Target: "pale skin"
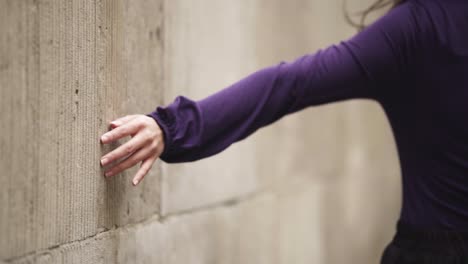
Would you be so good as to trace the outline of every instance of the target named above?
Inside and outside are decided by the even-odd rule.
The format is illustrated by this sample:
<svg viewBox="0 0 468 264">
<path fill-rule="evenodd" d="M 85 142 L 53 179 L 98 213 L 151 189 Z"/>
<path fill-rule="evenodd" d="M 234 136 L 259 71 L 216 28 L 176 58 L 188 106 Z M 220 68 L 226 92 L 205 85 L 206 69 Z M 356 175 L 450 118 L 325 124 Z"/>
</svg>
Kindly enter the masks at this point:
<svg viewBox="0 0 468 264">
<path fill-rule="evenodd" d="M 125 137 L 132 136 L 129 141 L 113 150 L 101 157 L 100 163 L 102 167 L 107 167 L 104 174 L 106 178 L 114 176 L 140 163 L 140 167 L 134 176 L 132 182 L 134 186 L 138 185 L 145 176 L 150 170 L 157 159 L 164 150 L 164 140 L 163 132 L 153 118 L 145 115 L 128 115 L 109 122 L 111 130 L 102 135 L 100 139 L 102 144 L 108 144 Z"/>
</svg>

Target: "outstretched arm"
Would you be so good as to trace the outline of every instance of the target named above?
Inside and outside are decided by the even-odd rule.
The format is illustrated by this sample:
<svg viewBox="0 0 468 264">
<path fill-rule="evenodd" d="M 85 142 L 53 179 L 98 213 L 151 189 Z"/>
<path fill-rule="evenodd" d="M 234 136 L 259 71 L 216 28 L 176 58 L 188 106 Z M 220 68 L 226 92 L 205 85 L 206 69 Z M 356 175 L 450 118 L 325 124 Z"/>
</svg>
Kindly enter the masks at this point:
<svg viewBox="0 0 468 264">
<path fill-rule="evenodd" d="M 127 136 L 132 136 L 132 139 L 104 156 L 102 166 L 108 166 L 107 172 L 112 176 L 141 162 L 141 167 L 134 179 L 134 184 L 140 182 L 158 157 L 169 163 L 193 161 L 219 153 L 233 143 L 247 137 L 258 129 L 271 123 L 286 115 L 311 106 L 355 98 L 366 98 L 388 103 L 389 99 L 404 95 L 403 82 L 414 68 L 423 46 L 435 42 L 430 20 L 424 20 L 424 10 L 418 7 L 417 1 L 407 1 L 394 9 L 364 30 L 345 41 L 299 58 L 291 62 L 283 62 L 256 72 L 220 91 L 196 102 L 181 95 L 165 107 L 159 106 L 152 112 L 145 115 L 128 116 L 115 120 L 111 123 L 113 129 L 101 137 L 102 143 L 107 144 Z"/>
<path fill-rule="evenodd" d="M 359 69 L 337 69 L 350 64 L 345 60 L 352 60 L 351 56 L 339 56 L 339 61 L 330 60 L 342 47 L 328 49 L 312 55 L 308 55 L 289 63 L 283 63 L 260 70 L 233 84 L 226 88 L 199 101 L 195 101 L 183 96 L 178 96 L 172 103 L 165 107 L 159 107 L 148 115 L 154 118 L 164 132 L 166 147 L 160 158 L 167 162 L 182 162 L 193 161 L 219 153 L 233 143 L 243 139 L 258 129 L 271 123 L 290 113 L 297 111 L 309 105 L 314 105 L 354 97 L 373 97 L 372 91 L 364 86 L 345 87 L 346 80 L 339 80 L 343 74 L 336 71 L 359 71 Z M 336 77 L 328 76 L 327 67 L 336 73 Z M 315 84 L 306 89 L 311 82 Z M 307 74 L 310 70 L 314 74 Z"/>
<path fill-rule="evenodd" d="M 155 119 L 165 134 L 165 148 L 160 158 L 168 163 L 193 161 L 219 153 L 233 143 L 243 139 L 258 129 L 271 123 L 286 115 L 310 106 L 356 98 L 365 98 L 379 100 L 387 93 L 389 83 L 395 84 L 395 80 L 401 79 L 410 61 L 415 42 L 414 37 L 415 26 L 413 22 L 410 4 L 402 4 L 372 25 L 348 40 L 299 58 L 291 62 L 281 63 L 256 72 L 222 90 L 199 101 L 194 101 L 181 95 L 167 106 L 158 108 L 148 115 Z"/>
</svg>

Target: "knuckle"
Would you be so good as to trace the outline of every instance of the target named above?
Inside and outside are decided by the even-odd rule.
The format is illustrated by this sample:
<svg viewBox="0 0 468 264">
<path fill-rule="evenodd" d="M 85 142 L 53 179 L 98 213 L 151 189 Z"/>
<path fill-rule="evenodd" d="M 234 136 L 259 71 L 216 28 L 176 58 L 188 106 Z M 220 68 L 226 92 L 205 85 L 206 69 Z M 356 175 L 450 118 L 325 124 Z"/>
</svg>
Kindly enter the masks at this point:
<svg viewBox="0 0 468 264">
<path fill-rule="evenodd" d="M 144 127 L 145 124 L 143 119 L 141 117 L 137 117 L 133 120 L 135 120 L 135 127 L 140 128 Z"/>
<path fill-rule="evenodd" d="M 103 159 L 106 159 L 107 161 L 107 163 L 109 163 L 113 161 L 114 159 L 114 153 L 112 152 L 103 157 Z"/>
<path fill-rule="evenodd" d="M 147 136 L 146 138 L 145 136 L 144 142 L 145 144 L 150 146 L 151 147 L 153 143 L 153 139 L 149 136 Z"/>
<path fill-rule="evenodd" d="M 125 153 L 129 154 L 133 152 L 134 150 L 134 149 L 133 145 L 129 144 L 125 146 L 124 149 Z"/>
<path fill-rule="evenodd" d="M 146 118 L 141 117 L 140 120 L 140 124 L 142 128 L 145 128 L 149 126 L 149 122 L 148 121 Z"/>
<path fill-rule="evenodd" d="M 158 150 L 159 145 L 156 141 L 152 141 L 150 145 L 150 148 L 152 152 L 154 152 Z"/>
<path fill-rule="evenodd" d="M 123 135 L 127 134 L 128 128 L 125 126 L 121 127 L 120 128 L 117 132 L 116 130 L 116 134 Z"/>
<path fill-rule="evenodd" d="M 151 133 L 146 130 L 142 130 L 144 131 L 141 131 L 139 137 L 140 135 L 140 138 L 141 142 L 145 144 L 146 145 L 151 144 L 153 138 L 152 137 Z"/>
<path fill-rule="evenodd" d="M 140 133 L 140 135 L 144 141 L 148 141 L 151 137 L 151 133 L 148 130 L 144 129 L 146 130 L 142 130 Z"/>
<path fill-rule="evenodd" d="M 112 140 L 114 138 L 115 132 L 113 131 L 109 131 L 111 132 L 107 132 L 105 136 L 107 140 Z"/>
<path fill-rule="evenodd" d="M 147 133 L 147 137 L 150 142 L 156 141 L 154 140 L 157 138 L 157 134 L 154 132 L 150 130 L 149 130 L 145 133 Z"/>
</svg>

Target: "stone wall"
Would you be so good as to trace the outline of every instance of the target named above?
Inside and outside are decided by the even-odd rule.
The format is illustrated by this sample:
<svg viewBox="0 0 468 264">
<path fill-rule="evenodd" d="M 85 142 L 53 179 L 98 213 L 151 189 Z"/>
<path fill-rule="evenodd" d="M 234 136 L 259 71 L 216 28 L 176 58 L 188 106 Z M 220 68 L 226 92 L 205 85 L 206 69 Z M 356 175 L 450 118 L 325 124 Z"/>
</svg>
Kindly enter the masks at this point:
<svg viewBox="0 0 468 264">
<path fill-rule="evenodd" d="M 158 105 L 170 103 L 178 94 L 199 100 L 260 68 L 294 58 L 350 36 L 355 31 L 346 25 L 342 15 L 342 0 L 298 0 L 208 0 L 198 1 L 176 0 L 0 0 L 0 169 L 0 262 L 13 263 L 347 263 L 377 263 L 383 248 L 393 234 L 400 204 L 400 172 L 392 135 L 383 111 L 374 101 L 356 100 L 313 107 L 286 117 L 274 124 L 261 129 L 246 140 L 236 143 L 221 154 L 196 162 L 170 165 L 159 161 L 139 187 L 132 187 L 130 181 L 134 168 L 106 182 L 98 158 L 120 144 L 102 147 L 98 137 L 107 130 L 108 121 L 127 114 L 149 113 Z"/>
</svg>

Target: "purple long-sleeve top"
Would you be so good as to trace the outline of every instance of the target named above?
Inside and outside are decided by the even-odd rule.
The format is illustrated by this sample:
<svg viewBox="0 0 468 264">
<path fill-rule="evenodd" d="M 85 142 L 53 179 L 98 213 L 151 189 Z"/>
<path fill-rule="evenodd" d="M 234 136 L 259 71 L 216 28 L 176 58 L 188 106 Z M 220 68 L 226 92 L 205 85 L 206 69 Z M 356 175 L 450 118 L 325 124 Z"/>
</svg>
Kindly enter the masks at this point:
<svg viewBox="0 0 468 264">
<path fill-rule="evenodd" d="M 160 126 L 165 136 L 165 149 L 160 158 L 169 163 L 194 161 L 217 154 L 235 142 L 244 139 L 261 127 L 268 125 L 284 116 L 311 106 L 357 98 L 366 98 L 379 102 L 389 120 L 397 146 L 403 179 L 403 203 L 400 220 L 419 227 L 441 229 L 468 230 L 468 0 L 409 0 L 398 6 L 364 30 L 347 40 L 301 57 L 291 62 L 283 62 L 260 70 L 206 98 L 196 101 L 180 95 L 170 104 L 164 107 L 160 106 L 150 114 Z"/>
</svg>

